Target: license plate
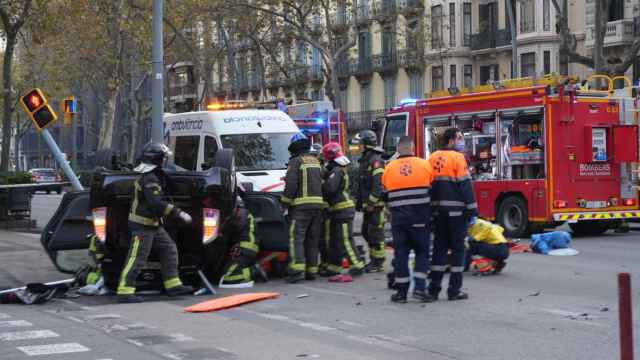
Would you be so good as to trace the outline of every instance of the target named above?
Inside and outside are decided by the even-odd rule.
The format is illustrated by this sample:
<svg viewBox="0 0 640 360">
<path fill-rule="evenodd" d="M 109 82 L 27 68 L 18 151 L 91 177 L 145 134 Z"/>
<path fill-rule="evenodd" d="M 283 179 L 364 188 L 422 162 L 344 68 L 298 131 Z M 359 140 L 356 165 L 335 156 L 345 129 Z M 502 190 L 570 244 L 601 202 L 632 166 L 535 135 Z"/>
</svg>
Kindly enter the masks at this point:
<svg viewBox="0 0 640 360">
<path fill-rule="evenodd" d="M 605 201 L 587 201 L 585 207 L 586 208 L 592 209 L 599 208 L 603 208 L 607 207 L 607 202 Z"/>
</svg>

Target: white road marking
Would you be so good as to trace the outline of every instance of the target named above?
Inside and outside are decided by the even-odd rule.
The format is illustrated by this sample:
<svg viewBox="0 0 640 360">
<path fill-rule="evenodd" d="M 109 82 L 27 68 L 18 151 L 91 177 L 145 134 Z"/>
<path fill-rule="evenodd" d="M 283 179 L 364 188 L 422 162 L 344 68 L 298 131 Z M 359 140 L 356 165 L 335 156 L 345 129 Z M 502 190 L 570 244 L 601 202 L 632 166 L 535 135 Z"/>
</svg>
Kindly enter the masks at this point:
<svg viewBox="0 0 640 360">
<path fill-rule="evenodd" d="M 338 291 L 321 288 L 316 288 L 309 286 L 300 286 L 300 287 L 310 291 L 329 294 L 334 295 L 336 295 L 348 297 L 355 298 L 354 294 L 353 293 Z"/>
<path fill-rule="evenodd" d="M 39 234 L 30 233 L 18 232 L 17 235 L 33 238 L 38 239 L 42 238 L 41 237 L 41 235 Z"/>
<path fill-rule="evenodd" d="M 10 321 L 0 321 L 0 328 L 13 327 L 25 327 L 32 326 L 33 324 L 27 321 L 23 320 L 12 320 Z"/>
<path fill-rule="evenodd" d="M 11 317 L 9 315 L 4 313 L 0 313 L 0 319 L 6 319 Z"/>
<path fill-rule="evenodd" d="M 195 341 L 195 339 L 186 335 L 178 333 L 169 335 L 172 339 L 172 341 L 176 342 L 180 342 Z"/>
<path fill-rule="evenodd" d="M 0 341 L 13 341 L 24 340 L 39 339 L 59 337 L 58 333 L 48 330 L 33 330 L 35 331 L 30 331 L 10 332 L 0 333 Z"/>
<path fill-rule="evenodd" d="M 57 344 L 53 344 L 30 346 L 26 346 L 18 347 L 16 348 L 29 356 L 49 355 L 58 354 L 70 353 L 87 352 L 92 350 L 82 345 L 77 343 L 61 343 Z"/>
</svg>

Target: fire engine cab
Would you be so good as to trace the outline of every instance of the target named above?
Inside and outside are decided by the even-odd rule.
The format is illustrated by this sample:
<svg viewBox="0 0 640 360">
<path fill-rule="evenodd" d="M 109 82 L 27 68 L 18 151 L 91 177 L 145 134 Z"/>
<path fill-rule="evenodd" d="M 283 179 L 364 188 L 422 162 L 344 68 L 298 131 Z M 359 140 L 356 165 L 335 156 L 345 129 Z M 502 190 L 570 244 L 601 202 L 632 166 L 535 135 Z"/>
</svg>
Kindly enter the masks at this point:
<svg viewBox="0 0 640 360">
<path fill-rule="evenodd" d="M 316 102 L 301 103 L 287 106 L 287 110 L 288 114 L 294 121 L 299 128 L 303 132 L 311 139 L 312 145 L 315 144 L 323 145 L 329 142 L 336 142 L 340 144 L 346 152 L 347 148 L 347 137 L 343 114 L 339 111 L 334 109 L 331 102 L 327 101 L 314 101 Z"/>
<path fill-rule="evenodd" d="M 442 145 L 438 143 L 440 133 L 450 126 L 461 128 L 466 141 L 465 155 L 468 161 L 481 217 L 498 222 L 504 227 L 506 236 L 520 237 L 544 225 L 568 222 L 574 232 L 581 235 L 601 233 L 625 220 L 640 219 L 640 211 L 637 188 L 633 185 L 638 176 L 633 168 L 639 160 L 638 125 L 638 100 L 632 87 L 616 90 L 612 85 L 622 80 L 605 78 L 606 86 L 591 90 L 563 81 L 548 79 L 536 82 L 530 79 L 509 80 L 483 87 L 476 92 L 406 102 L 390 111 L 386 116 L 383 132 L 382 146 L 387 153 L 393 153 L 399 138 L 404 135 L 414 137 L 417 155 L 426 158 Z"/>
</svg>

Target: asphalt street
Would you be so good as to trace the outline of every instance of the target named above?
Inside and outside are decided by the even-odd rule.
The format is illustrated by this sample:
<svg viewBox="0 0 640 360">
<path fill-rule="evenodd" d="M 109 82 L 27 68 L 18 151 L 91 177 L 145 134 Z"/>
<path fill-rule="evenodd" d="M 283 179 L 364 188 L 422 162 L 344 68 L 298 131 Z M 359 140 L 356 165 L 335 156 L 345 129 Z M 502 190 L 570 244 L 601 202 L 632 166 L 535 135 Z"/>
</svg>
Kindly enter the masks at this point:
<svg viewBox="0 0 640 360">
<path fill-rule="evenodd" d="M 172 299 L 159 297 L 143 304 L 117 305 L 113 297 L 83 297 L 62 299 L 38 306 L 0 305 L 0 359 L 185 359 L 295 359 L 304 358 L 337 359 L 614 359 L 619 357 L 616 273 L 623 272 L 639 273 L 640 231 L 624 234 L 608 233 L 600 237 L 574 239 L 572 246 L 581 253 L 573 257 L 558 257 L 529 254 L 513 254 L 503 274 L 485 277 L 465 276 L 465 287 L 472 298 L 462 302 L 439 301 L 432 304 L 411 303 L 402 305 L 390 303 L 384 274 L 368 274 L 349 284 L 330 284 L 323 280 L 292 285 L 275 280 L 248 290 L 221 290 L 219 296 L 249 291 L 276 291 L 281 297 L 215 313 L 191 314 L 183 312 L 184 307 L 213 297 L 207 296 Z M 62 279 L 68 276 L 57 272 L 40 247 L 37 235 L 0 231 L 0 289 L 31 282 Z M 37 195 L 34 199 L 34 215 L 44 220 L 54 212 L 46 204 L 56 204 L 56 195 Z M 639 313 L 640 284 L 636 284 L 634 291 L 634 313 Z"/>
</svg>

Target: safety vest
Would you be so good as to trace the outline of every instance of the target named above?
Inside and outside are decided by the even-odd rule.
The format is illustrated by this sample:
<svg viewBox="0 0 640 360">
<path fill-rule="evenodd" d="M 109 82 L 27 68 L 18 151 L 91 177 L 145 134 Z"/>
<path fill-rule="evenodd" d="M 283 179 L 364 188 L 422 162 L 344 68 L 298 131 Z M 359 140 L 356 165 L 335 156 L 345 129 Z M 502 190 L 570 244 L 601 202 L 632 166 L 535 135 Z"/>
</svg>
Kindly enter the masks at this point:
<svg viewBox="0 0 640 360">
<path fill-rule="evenodd" d="M 432 170 L 429 161 L 413 156 L 403 156 L 387 164 L 382 177 L 382 183 L 387 192 L 386 199 L 386 205 L 391 210 L 392 216 L 392 226 L 397 225 L 413 225 L 428 224 L 431 212 L 430 205 L 430 190 L 432 179 Z"/>
<path fill-rule="evenodd" d="M 283 204 L 294 207 L 297 209 L 319 209 L 324 208 L 321 188 L 322 182 L 322 168 L 317 158 L 309 154 L 302 154 L 291 159 L 289 163 L 285 179 L 285 188 L 281 200 Z"/>
<path fill-rule="evenodd" d="M 383 208 L 384 204 L 381 198 L 383 191 L 381 182 L 381 178 L 384 171 L 384 163 L 379 152 L 370 149 L 365 151 L 359 162 L 358 202 L 358 208 L 362 208 L 368 206 Z"/>
<path fill-rule="evenodd" d="M 355 205 L 349 193 L 350 185 L 350 179 L 348 173 L 348 168 L 334 164 L 334 166 L 329 171 L 322 186 L 323 191 L 323 195 L 328 205 L 329 212 L 334 219 L 340 218 L 349 219 L 353 218 L 355 215 Z"/>
<path fill-rule="evenodd" d="M 440 214 L 446 214 L 450 216 L 460 216 L 464 215 L 473 216 L 477 216 L 477 206 L 466 161 L 462 153 L 452 150 L 440 150 L 432 154 L 429 158 L 433 171 L 432 194 L 431 192 L 432 204 Z"/>
<path fill-rule="evenodd" d="M 152 171 L 141 175 L 134 183 L 134 194 L 129 216 L 129 221 L 136 224 L 152 227 L 158 227 L 160 224 L 160 219 L 171 214 L 176 215 L 179 210 L 172 204 L 163 200 L 163 191 L 160 180 Z"/>
</svg>

